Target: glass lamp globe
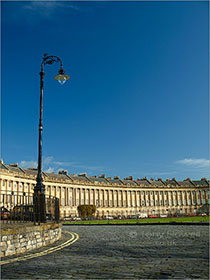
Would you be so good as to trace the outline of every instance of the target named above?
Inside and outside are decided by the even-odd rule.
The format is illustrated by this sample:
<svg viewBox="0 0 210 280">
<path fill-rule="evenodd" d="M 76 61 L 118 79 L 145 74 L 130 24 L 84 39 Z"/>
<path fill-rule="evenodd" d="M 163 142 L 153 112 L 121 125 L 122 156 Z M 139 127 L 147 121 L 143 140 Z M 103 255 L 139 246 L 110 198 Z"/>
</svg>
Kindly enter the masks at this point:
<svg viewBox="0 0 210 280">
<path fill-rule="evenodd" d="M 56 80 L 62 85 L 68 80 L 71 79 L 69 78 L 71 77 L 66 74 L 65 73 L 63 69 L 60 69 L 59 72 L 60 73 L 53 78 Z"/>
</svg>

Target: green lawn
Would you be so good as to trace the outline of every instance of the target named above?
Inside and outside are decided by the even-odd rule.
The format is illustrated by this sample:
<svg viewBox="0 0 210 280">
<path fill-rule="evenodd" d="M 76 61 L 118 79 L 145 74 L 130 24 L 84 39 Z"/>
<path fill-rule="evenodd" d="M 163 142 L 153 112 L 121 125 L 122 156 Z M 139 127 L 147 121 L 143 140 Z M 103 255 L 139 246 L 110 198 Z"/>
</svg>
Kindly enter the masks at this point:
<svg viewBox="0 0 210 280">
<path fill-rule="evenodd" d="M 165 218 L 158 218 L 142 219 L 138 219 L 120 220 L 99 220 L 81 221 L 64 221 L 63 224 L 130 224 L 149 223 L 161 223 L 180 222 L 209 222 L 209 216 L 204 217 L 200 216 L 196 217 L 183 217 Z"/>
</svg>

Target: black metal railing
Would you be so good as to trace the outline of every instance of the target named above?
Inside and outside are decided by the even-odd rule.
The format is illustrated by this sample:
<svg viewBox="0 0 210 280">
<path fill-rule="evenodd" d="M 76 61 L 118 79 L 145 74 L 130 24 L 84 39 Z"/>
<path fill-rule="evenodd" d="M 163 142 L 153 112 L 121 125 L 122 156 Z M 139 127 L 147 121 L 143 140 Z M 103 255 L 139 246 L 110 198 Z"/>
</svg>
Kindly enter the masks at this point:
<svg viewBox="0 0 210 280">
<path fill-rule="evenodd" d="M 9 193 L 0 194 L 0 207 L 1 221 L 4 223 L 32 222 L 39 223 L 43 221 L 43 212 L 44 214 L 44 221 L 52 221 L 59 222 L 60 219 L 59 200 L 57 197 L 46 195 L 42 196 L 39 194 L 25 193 L 11 192 Z"/>
</svg>

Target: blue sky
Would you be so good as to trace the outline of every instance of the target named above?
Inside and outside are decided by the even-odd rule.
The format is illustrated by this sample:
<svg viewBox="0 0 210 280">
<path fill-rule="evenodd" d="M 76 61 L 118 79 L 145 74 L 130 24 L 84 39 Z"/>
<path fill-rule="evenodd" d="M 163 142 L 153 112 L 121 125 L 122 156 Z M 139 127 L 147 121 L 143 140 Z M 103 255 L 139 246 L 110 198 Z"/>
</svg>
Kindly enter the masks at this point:
<svg viewBox="0 0 210 280">
<path fill-rule="evenodd" d="M 1 127 L 2 133 L 1 156 L 6 164 L 17 162 L 24 168 L 36 166 L 37 158 L 39 99 L 39 74 L 42 57 L 44 53 L 61 57 L 66 71 L 72 78 L 64 85 L 60 85 L 52 78 L 58 73 L 59 65 L 55 64 L 45 66 L 43 153 L 44 170 L 56 172 L 60 169 L 67 169 L 70 174 L 84 172 L 91 176 L 105 173 L 108 177 L 117 175 L 122 178 L 131 175 L 135 178 L 149 177 L 166 179 L 174 177 L 179 180 L 189 177 L 193 179 L 208 177 L 209 153 L 208 107 L 209 103 L 209 71 L 208 2 L 42 2 L 18 2 L 1 2 L 2 23 L 1 49 L 2 75 L 1 100 Z"/>
</svg>

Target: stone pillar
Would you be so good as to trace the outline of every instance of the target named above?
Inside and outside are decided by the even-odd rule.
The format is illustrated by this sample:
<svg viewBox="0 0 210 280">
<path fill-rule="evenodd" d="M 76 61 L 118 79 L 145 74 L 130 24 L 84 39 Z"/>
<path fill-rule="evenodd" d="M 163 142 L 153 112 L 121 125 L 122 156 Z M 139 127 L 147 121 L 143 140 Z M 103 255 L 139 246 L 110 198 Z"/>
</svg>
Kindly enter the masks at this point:
<svg viewBox="0 0 210 280">
<path fill-rule="evenodd" d="M 88 189 L 88 204 L 91 204 L 91 189 Z"/>
<path fill-rule="evenodd" d="M 107 206 L 110 207 L 110 199 L 109 188 L 107 191 Z"/>
<path fill-rule="evenodd" d="M 86 204 L 86 189 L 81 188 L 81 202 L 80 203 L 82 204 L 82 200 L 85 202 L 83 204 Z"/>
<path fill-rule="evenodd" d="M 77 206 L 77 200 L 76 202 L 77 198 L 77 188 L 75 188 L 74 191 L 74 206 Z"/>
<path fill-rule="evenodd" d="M 119 207 L 119 191 L 117 189 L 116 193 L 117 207 Z"/>
<path fill-rule="evenodd" d="M 94 188 L 93 191 L 93 205 L 96 205 L 96 201 L 95 194 L 96 190 Z"/>
<path fill-rule="evenodd" d="M 199 205 L 200 194 L 200 190 L 198 194 L 198 190 L 195 191 L 196 195 L 196 205 L 198 205 L 199 207 L 200 203 Z"/>
</svg>

